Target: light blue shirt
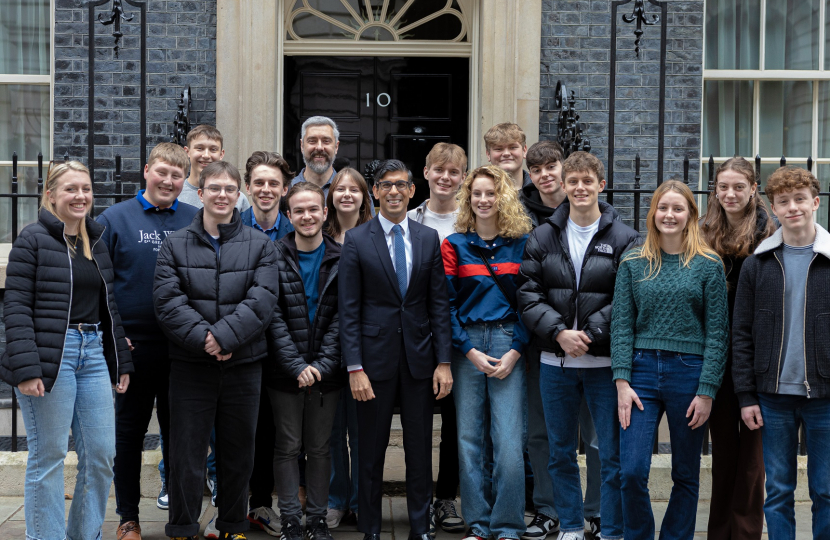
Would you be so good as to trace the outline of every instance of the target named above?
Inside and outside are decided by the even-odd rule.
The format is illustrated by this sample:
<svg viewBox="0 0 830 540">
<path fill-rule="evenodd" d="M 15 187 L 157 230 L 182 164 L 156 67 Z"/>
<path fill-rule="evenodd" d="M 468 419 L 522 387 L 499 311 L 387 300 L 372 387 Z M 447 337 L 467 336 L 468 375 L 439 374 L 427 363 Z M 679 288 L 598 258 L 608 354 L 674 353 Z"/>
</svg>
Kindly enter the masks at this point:
<svg viewBox="0 0 830 540">
<path fill-rule="evenodd" d="M 406 261 L 407 287 L 410 281 L 413 263 L 412 248 L 412 238 L 408 223 L 410 219 L 406 218 L 399 224 L 403 231 L 403 237 L 405 248 Z M 395 235 L 392 230 L 395 224 L 387 219 L 382 214 L 378 214 L 378 218 L 383 229 L 387 246 L 388 247 L 393 266 L 395 268 Z"/>
</svg>

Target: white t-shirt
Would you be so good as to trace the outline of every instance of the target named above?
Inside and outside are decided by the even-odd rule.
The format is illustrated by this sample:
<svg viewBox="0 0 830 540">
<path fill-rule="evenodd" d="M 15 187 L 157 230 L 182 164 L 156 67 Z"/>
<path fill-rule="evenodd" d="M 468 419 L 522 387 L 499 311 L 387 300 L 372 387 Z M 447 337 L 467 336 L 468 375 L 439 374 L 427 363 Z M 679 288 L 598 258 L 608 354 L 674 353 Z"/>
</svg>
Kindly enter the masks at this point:
<svg viewBox="0 0 830 540">
<path fill-rule="evenodd" d="M 438 233 L 440 242 L 443 242 L 446 237 L 456 232 L 454 226 L 458 213 L 458 209 L 451 213 L 447 214 L 439 214 L 432 211 L 426 206 L 424 207 L 422 224 L 435 229 Z M 409 217 L 414 219 L 416 210 L 414 209 L 409 212 Z"/>
<path fill-rule="evenodd" d="M 598 229 L 600 219 L 585 227 L 579 226 L 569 218 L 567 225 L 567 232 L 570 255 L 575 271 L 577 291 L 579 287 L 582 266 L 588 246 Z M 541 362 L 550 365 L 557 366 L 562 365 L 568 368 L 588 368 L 611 367 L 611 357 L 598 357 L 588 354 L 575 358 L 566 354 L 564 358 L 564 365 L 562 359 L 554 354 L 542 351 L 541 356 Z M 577 303 L 577 315 L 574 320 L 574 330 L 577 330 L 579 307 Z"/>
</svg>

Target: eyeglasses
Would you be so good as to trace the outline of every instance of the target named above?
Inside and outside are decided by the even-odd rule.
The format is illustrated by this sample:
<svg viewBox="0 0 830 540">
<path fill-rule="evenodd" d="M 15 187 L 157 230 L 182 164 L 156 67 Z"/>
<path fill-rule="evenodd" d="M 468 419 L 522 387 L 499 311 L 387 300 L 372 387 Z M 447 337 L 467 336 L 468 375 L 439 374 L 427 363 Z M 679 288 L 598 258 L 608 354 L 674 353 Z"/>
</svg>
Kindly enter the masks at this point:
<svg viewBox="0 0 830 540">
<path fill-rule="evenodd" d="M 411 183 L 407 181 L 399 181 L 395 182 L 385 181 L 381 181 L 376 183 L 376 185 L 381 192 L 386 192 L 390 191 L 393 186 L 399 191 L 401 192 L 407 189 L 411 186 Z"/>
<path fill-rule="evenodd" d="M 219 195 L 223 191 L 228 195 L 232 195 L 236 194 L 239 190 L 238 186 L 230 185 L 223 186 L 217 185 L 210 185 L 203 188 L 208 191 L 213 195 Z"/>
</svg>

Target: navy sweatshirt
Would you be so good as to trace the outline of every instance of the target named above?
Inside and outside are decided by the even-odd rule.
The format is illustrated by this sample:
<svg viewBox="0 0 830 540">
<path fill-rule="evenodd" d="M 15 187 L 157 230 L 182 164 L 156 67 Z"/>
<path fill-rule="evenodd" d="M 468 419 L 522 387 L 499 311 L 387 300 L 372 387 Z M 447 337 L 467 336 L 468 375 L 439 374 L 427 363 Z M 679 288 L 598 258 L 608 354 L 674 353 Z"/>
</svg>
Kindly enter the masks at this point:
<svg viewBox="0 0 830 540">
<path fill-rule="evenodd" d="M 101 239 L 107 246 L 115 271 L 114 292 L 126 336 L 132 340 L 148 340 L 165 339 L 156 321 L 153 303 L 153 284 L 157 255 L 162 243 L 168 234 L 189 226 L 199 209 L 177 200 L 170 209 L 160 209 L 150 204 L 143 196 L 143 190 L 133 199 L 127 200 L 110 207 L 97 217 L 97 221 L 106 227 Z"/>
</svg>

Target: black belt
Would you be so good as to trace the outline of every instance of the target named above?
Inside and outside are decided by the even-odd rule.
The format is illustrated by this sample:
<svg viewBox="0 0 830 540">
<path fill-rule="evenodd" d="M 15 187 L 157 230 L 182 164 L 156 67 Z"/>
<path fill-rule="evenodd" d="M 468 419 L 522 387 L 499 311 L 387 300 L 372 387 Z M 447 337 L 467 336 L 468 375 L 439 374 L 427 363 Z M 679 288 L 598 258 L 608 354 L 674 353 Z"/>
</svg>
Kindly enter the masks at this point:
<svg viewBox="0 0 830 540">
<path fill-rule="evenodd" d="M 77 324 L 69 324 L 69 329 L 77 329 L 80 333 L 89 332 L 98 332 L 100 323 L 92 324 L 81 323 Z"/>
</svg>

